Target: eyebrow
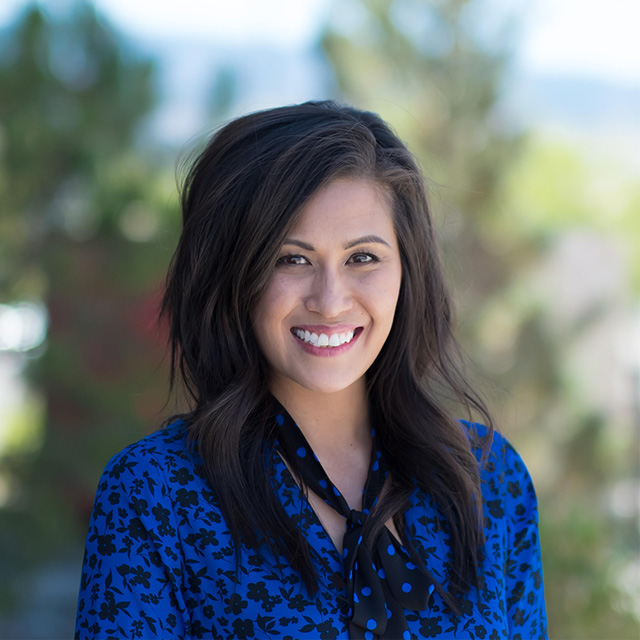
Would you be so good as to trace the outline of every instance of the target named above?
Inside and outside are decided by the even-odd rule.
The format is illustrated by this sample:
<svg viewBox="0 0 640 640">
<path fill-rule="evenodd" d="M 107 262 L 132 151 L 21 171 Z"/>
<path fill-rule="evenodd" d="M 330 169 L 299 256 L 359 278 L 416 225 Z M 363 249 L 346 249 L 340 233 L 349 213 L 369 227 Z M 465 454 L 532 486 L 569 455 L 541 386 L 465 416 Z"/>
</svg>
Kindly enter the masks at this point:
<svg viewBox="0 0 640 640">
<path fill-rule="evenodd" d="M 382 238 L 376 235 L 367 235 L 348 242 L 344 245 L 344 249 L 346 250 L 362 244 L 382 244 L 388 247 L 390 247 L 389 243 Z M 315 251 L 315 247 L 312 245 L 302 241 L 290 238 L 284 241 L 283 245 L 293 245 L 309 251 Z"/>
</svg>

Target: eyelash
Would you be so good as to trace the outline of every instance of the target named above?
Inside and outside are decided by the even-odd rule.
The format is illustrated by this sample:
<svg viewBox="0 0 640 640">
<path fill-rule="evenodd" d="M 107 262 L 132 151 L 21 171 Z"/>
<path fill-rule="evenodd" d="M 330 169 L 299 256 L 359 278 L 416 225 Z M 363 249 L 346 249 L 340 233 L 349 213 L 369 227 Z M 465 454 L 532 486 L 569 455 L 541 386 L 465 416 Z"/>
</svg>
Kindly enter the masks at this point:
<svg viewBox="0 0 640 640">
<path fill-rule="evenodd" d="M 290 263 L 288 260 L 294 258 L 299 258 L 304 260 L 309 263 L 308 259 L 301 255 L 289 253 L 278 258 L 276 265 L 279 266 L 299 266 L 299 264 Z M 366 252 L 359 252 L 351 255 L 348 261 L 351 261 L 355 256 L 363 256 L 369 259 L 362 262 L 352 262 L 352 264 L 361 264 L 365 265 L 380 262 L 380 259 L 374 254 Z"/>
<path fill-rule="evenodd" d="M 353 254 L 350 258 L 350 260 L 355 257 L 358 256 L 364 256 L 370 259 L 364 262 L 358 262 L 355 264 L 370 264 L 375 263 L 380 261 L 380 259 L 375 255 L 371 253 L 365 252 L 358 252 L 360 253 Z"/>
<path fill-rule="evenodd" d="M 286 255 L 279 257 L 276 262 L 276 266 L 299 266 L 288 262 L 289 259 L 294 258 L 300 258 L 306 260 L 303 256 L 296 254 L 286 254 Z"/>
</svg>

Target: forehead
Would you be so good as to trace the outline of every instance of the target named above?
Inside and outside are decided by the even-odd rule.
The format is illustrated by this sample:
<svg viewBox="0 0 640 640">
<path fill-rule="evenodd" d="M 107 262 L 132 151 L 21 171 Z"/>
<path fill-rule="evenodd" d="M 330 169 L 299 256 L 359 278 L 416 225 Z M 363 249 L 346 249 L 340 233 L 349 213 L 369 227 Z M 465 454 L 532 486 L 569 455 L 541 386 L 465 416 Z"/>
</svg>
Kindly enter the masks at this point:
<svg viewBox="0 0 640 640">
<path fill-rule="evenodd" d="M 289 236 L 294 237 L 301 235 L 342 237 L 349 240 L 353 234 L 367 235 L 373 233 L 395 237 L 392 215 L 391 196 L 385 188 L 374 181 L 360 178 L 340 178 L 330 182 L 319 190 L 300 211 Z"/>
</svg>

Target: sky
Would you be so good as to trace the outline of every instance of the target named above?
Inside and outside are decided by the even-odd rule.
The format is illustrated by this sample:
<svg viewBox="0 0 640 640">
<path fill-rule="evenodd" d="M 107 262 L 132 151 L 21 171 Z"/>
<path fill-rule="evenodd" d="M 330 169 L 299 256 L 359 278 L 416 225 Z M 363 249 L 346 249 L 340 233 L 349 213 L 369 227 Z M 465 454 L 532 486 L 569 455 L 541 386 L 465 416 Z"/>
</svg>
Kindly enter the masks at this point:
<svg viewBox="0 0 640 640">
<path fill-rule="evenodd" d="M 637 29 L 640 24 L 640 0 L 609 0 L 605 3 L 588 0 L 500 0 L 526 11 L 527 18 L 517 57 L 524 72 L 546 74 L 572 74 L 636 86 L 640 84 L 640 47 L 637 40 Z M 96 6 L 129 35 L 149 41 L 215 39 L 218 44 L 228 43 L 237 46 L 244 43 L 268 45 L 287 50 L 303 49 L 313 38 L 330 6 L 329 0 L 186 0 L 162 3 L 157 0 L 95 0 Z M 0 26 L 10 20 L 27 0 L 3 0 L 0 4 Z M 56 7 L 70 4 L 71 0 L 40 0 L 45 7 Z"/>
<path fill-rule="evenodd" d="M 206 129 L 211 111 L 212 81 L 221 68 L 233 68 L 237 84 L 231 116 L 277 105 L 323 98 L 330 94 L 333 80 L 329 70 L 312 48 L 329 14 L 343 26 L 358 13 L 349 12 L 350 0 L 182 0 L 162 3 L 157 0 L 92 0 L 99 11 L 143 53 L 159 60 L 158 82 L 162 101 L 149 122 L 149 131 L 154 139 L 172 146 L 183 144 Z M 640 20 L 640 0 L 607 0 L 606 4 L 592 0 L 475 0 L 487 19 L 487 27 L 506 11 L 516 14 L 519 28 L 509 82 L 504 94 L 506 109 L 517 125 L 576 132 L 579 136 L 609 136 L 615 128 L 616 148 L 640 167 L 640 50 L 636 33 Z M 28 0 L 0 0 L 0 30 L 27 5 Z M 41 5 L 55 13 L 81 0 L 38 0 Z M 421 0 L 395 0 L 408 5 Z"/>
<path fill-rule="evenodd" d="M 523 67 L 538 73 L 565 73 L 597 78 L 637 86 L 640 82 L 640 46 L 638 42 L 638 27 L 640 23 L 640 0 L 610 0 L 606 2 L 589 0 L 533 0 L 531 4 L 533 8 L 530 21 L 520 54 Z"/>
</svg>

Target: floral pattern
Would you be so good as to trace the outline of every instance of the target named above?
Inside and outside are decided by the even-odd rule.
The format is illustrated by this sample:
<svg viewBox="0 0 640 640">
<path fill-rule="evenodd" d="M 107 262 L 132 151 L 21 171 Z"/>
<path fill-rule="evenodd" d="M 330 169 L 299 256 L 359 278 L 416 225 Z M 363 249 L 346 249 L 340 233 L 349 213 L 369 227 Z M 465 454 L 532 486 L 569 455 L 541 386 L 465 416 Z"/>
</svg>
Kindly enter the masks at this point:
<svg viewBox="0 0 640 640">
<path fill-rule="evenodd" d="M 310 546 L 318 578 L 318 590 L 312 597 L 287 562 L 266 549 L 235 549 L 231 536 L 195 454 L 188 445 L 184 423 L 177 422 L 125 449 L 108 463 L 99 484 L 87 538 L 76 624 L 76 638 L 276 638 L 337 640 L 349 638 L 343 560 L 279 456 L 274 452 L 275 488 L 294 526 L 301 527 Z M 410 638 L 527 639 L 547 637 L 535 491 L 524 463 L 504 437 L 494 434 L 490 457 L 482 472 L 482 488 L 485 505 L 485 535 L 480 586 L 461 599 L 459 616 L 448 609 L 436 591 L 425 611 L 405 611 Z M 447 586 L 448 524 L 429 496 L 416 489 L 405 517 L 408 534 L 434 576 L 443 586 Z M 465 425 L 483 435 L 482 426 Z"/>
</svg>

